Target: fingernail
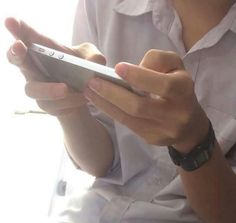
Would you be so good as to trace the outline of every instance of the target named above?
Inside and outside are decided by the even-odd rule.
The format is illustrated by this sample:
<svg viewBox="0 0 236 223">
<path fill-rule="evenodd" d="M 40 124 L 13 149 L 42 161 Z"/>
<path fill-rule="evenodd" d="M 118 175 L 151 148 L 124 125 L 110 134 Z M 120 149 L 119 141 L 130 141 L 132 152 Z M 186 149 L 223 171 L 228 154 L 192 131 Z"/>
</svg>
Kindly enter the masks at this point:
<svg viewBox="0 0 236 223">
<path fill-rule="evenodd" d="M 127 77 L 128 71 L 128 65 L 124 63 L 120 63 L 122 64 L 118 64 L 115 69 L 116 73 L 124 79 Z"/>
<path fill-rule="evenodd" d="M 90 101 L 91 100 L 92 92 L 89 88 L 86 88 L 83 93 L 85 98 Z"/>
<path fill-rule="evenodd" d="M 13 48 L 13 45 L 10 49 L 12 55 L 15 56 L 16 56 L 16 54 Z"/>
<path fill-rule="evenodd" d="M 89 83 L 89 87 L 94 90 L 97 91 L 99 91 L 101 87 L 101 81 L 98 79 L 92 79 Z"/>
</svg>

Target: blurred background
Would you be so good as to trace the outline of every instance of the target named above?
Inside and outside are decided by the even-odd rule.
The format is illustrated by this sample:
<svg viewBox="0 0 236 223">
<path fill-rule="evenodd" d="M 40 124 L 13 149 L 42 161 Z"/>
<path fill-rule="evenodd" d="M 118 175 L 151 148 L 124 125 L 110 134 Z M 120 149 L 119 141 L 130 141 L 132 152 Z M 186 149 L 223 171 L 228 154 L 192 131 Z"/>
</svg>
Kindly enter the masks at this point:
<svg viewBox="0 0 236 223">
<path fill-rule="evenodd" d="M 0 215 L 0 222 L 9 223 L 17 222 L 32 223 L 43 222 L 48 216 L 56 213 L 61 209 L 64 204 L 64 195 L 70 193 L 70 185 L 65 183 L 66 177 L 72 179 L 72 184 L 77 185 L 81 192 L 86 188 L 88 182 L 91 183 L 92 179 L 85 174 L 71 171 L 74 168 L 68 164 L 63 145 L 63 138 L 61 130 L 57 121 L 54 117 L 44 114 L 38 113 L 38 108 L 35 102 L 25 96 L 24 89 L 25 80 L 17 68 L 9 64 L 6 57 L 6 52 L 14 40 L 4 26 L 4 19 L 11 16 L 24 20 L 39 31 L 64 44 L 71 45 L 72 28 L 75 11 L 78 0 L 43 0 L 39 1 L 25 0 L 8 0 L 6 1 L 1 1 L 0 8 L 0 107 Z"/>
</svg>

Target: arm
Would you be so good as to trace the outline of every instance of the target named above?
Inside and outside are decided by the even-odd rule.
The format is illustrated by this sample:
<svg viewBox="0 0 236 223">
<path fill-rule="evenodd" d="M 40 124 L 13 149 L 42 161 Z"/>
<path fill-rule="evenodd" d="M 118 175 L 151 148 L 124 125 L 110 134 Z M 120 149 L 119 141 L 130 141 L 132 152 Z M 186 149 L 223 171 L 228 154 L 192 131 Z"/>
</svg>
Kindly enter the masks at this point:
<svg viewBox="0 0 236 223">
<path fill-rule="evenodd" d="M 236 176 L 228 164 L 225 158 L 222 153 L 218 143 L 216 143 L 214 150 L 213 155 L 210 161 L 197 170 L 191 172 L 187 172 L 180 168 L 179 167 L 179 171 L 187 196 L 187 197 L 190 202 L 192 207 L 206 223 L 232 223 L 236 222 Z"/>
<path fill-rule="evenodd" d="M 30 97 L 36 100 L 39 106 L 48 113 L 57 117 L 62 125 L 66 138 L 66 143 L 70 154 L 75 163 L 84 170 L 95 176 L 104 176 L 107 172 L 113 161 L 113 145 L 106 129 L 91 116 L 86 105 L 86 101 L 84 98 L 82 93 L 76 92 L 63 83 L 55 83 L 48 81 L 42 73 L 35 67 L 33 62 L 27 53 L 28 46 L 34 42 L 72 54 L 99 63 L 105 63 L 105 59 L 96 48 L 96 47 L 88 43 L 75 47 L 70 48 L 59 44 L 52 40 L 40 34 L 23 22 L 19 22 L 12 18 L 6 19 L 6 25 L 10 32 L 18 39 L 7 53 L 8 59 L 12 64 L 17 65 L 25 77 L 27 82 L 25 88 L 26 94 Z"/>
<path fill-rule="evenodd" d="M 105 176 L 109 168 L 111 167 L 114 155 L 112 142 L 109 135 L 103 125 L 99 123 L 96 119 L 91 116 L 89 112 L 87 107 L 84 107 L 79 110 L 71 113 L 65 116 L 58 117 L 64 132 L 65 140 L 65 144 L 68 152 L 73 160 L 80 168 L 93 175 L 97 177 Z"/>
<path fill-rule="evenodd" d="M 118 121 L 125 125 L 150 144 L 159 145 L 173 145 L 181 153 L 188 153 L 193 148 L 205 139 L 209 126 L 209 122 L 206 114 L 198 102 L 194 90 L 194 86 L 191 77 L 185 69 L 181 59 L 174 53 L 155 50 L 151 50 L 144 56 L 143 60 L 139 66 L 123 63 L 116 65 L 116 72 L 126 81 L 137 89 L 148 93 L 144 96 L 140 96 L 133 93 L 111 83 L 97 78 L 91 81 L 89 85 L 90 89 L 86 93 L 86 97 L 102 110 Z M 187 172 L 182 169 L 179 170 L 187 197 L 194 211 L 207 223 L 230 223 L 236 222 L 236 176 L 229 166 L 220 149 L 219 145 L 215 143 L 214 153 L 211 159 L 197 170 L 191 172 Z M 102 102 L 99 97 L 103 98 Z M 107 101 L 110 103 L 108 106 Z"/>
</svg>

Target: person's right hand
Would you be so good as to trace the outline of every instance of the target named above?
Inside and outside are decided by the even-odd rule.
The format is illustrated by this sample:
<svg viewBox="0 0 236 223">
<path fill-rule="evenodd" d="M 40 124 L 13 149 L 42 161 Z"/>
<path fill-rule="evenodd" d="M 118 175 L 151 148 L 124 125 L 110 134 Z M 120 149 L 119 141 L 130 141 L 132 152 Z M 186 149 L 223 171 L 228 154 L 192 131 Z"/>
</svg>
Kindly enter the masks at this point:
<svg viewBox="0 0 236 223">
<path fill-rule="evenodd" d="M 86 105 L 86 100 L 81 92 L 77 92 L 63 83 L 54 83 L 46 78 L 37 68 L 27 52 L 28 46 L 32 43 L 37 43 L 76 56 L 95 62 L 102 64 L 105 64 L 105 59 L 95 46 L 89 43 L 85 43 L 74 47 L 67 47 L 57 43 L 51 39 L 39 33 L 22 21 L 18 21 L 14 18 L 9 18 L 4 22 L 7 28 L 15 38 L 16 40 L 7 53 L 7 55 L 9 62 L 19 67 L 19 68 L 24 75 L 26 79 L 25 91 L 28 96 L 35 99 L 41 109 L 52 115 L 59 116 L 69 114 L 75 111 Z"/>
</svg>

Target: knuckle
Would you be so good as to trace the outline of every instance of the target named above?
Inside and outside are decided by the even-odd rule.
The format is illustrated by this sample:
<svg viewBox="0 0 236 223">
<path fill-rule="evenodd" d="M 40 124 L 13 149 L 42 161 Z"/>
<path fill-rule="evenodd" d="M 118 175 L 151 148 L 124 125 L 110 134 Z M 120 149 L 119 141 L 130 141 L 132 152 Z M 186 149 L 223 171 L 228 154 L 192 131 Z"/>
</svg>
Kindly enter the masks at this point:
<svg viewBox="0 0 236 223">
<path fill-rule="evenodd" d="M 7 58 L 9 62 L 10 63 L 16 66 L 21 67 L 24 63 L 25 58 L 24 58 L 14 55 L 13 54 L 10 49 L 8 52 L 7 50 Z"/>
<path fill-rule="evenodd" d="M 190 76 L 188 76 L 190 75 L 186 76 L 185 84 L 186 92 L 188 92 L 188 94 L 193 95 L 194 93 L 194 83 Z"/>
<path fill-rule="evenodd" d="M 172 51 L 165 51 L 165 52 L 167 55 L 172 57 L 180 61 L 182 61 L 181 58 L 176 52 Z"/>
<path fill-rule="evenodd" d="M 130 105 L 130 109 L 129 113 L 134 116 L 137 117 L 141 117 L 145 116 L 146 111 L 147 107 L 145 99 L 137 99 L 139 100 L 134 100 L 131 106 Z"/>
<path fill-rule="evenodd" d="M 81 53 L 81 55 L 85 57 L 88 53 L 89 52 L 89 50 L 90 52 L 92 47 L 90 43 L 86 42 L 85 42 L 77 46 L 72 47 L 74 48 L 72 49 L 77 50 Z"/>
<path fill-rule="evenodd" d="M 89 42 L 85 42 L 83 43 L 78 46 L 82 49 L 88 49 L 94 46 L 93 45 L 93 44 Z"/>
<path fill-rule="evenodd" d="M 15 64 L 14 61 L 14 57 L 11 52 L 11 50 L 8 50 L 6 54 L 7 58 L 9 63 L 14 64 Z"/>
<path fill-rule="evenodd" d="M 173 57 L 178 58 L 178 62 L 175 63 L 179 64 L 181 60 L 175 52 L 170 51 L 166 51 L 154 49 L 151 49 L 146 53 L 144 58 L 142 62 L 142 65 L 148 68 L 156 70 L 160 72 L 167 72 L 169 71 L 171 66 L 169 61 L 170 59 L 173 60 Z M 176 59 L 175 60 L 176 62 Z"/>
<path fill-rule="evenodd" d="M 148 61 L 152 61 L 155 62 L 155 66 L 159 68 L 161 70 L 165 70 L 165 67 L 166 61 L 172 58 L 172 59 L 170 60 L 175 61 L 176 65 L 178 64 L 180 67 L 184 67 L 181 57 L 175 52 L 173 51 L 166 51 L 154 49 L 151 49 L 145 54 L 144 58 L 143 63 L 148 63 Z"/>
<path fill-rule="evenodd" d="M 148 135 L 145 140 L 146 140 L 147 143 L 151 145 L 155 145 L 162 146 L 166 145 L 166 140 L 162 137 L 164 136 L 159 135 L 161 136 L 153 135 Z"/>
<path fill-rule="evenodd" d="M 147 51 L 145 55 L 145 57 L 149 57 L 147 58 L 151 57 L 152 58 L 154 56 L 158 55 L 160 51 L 156 49 L 151 49 Z"/>
<path fill-rule="evenodd" d="M 146 139 L 144 140 L 148 143 L 146 144 L 153 145 L 158 144 L 158 139 L 151 137 L 142 137 Z"/>
<path fill-rule="evenodd" d="M 9 49 L 6 53 L 6 56 L 9 62 L 11 63 L 12 61 L 12 59 L 10 54 L 10 50 Z"/>
<path fill-rule="evenodd" d="M 44 110 L 42 111 L 47 111 L 48 113 L 49 109 L 47 105 L 47 103 L 45 103 L 45 102 L 41 100 L 37 100 L 37 103 L 40 109 Z"/>
<path fill-rule="evenodd" d="M 181 126 L 185 126 L 190 122 L 191 118 L 192 110 L 191 112 L 189 108 L 188 111 L 186 108 L 186 111 L 182 112 L 182 113 L 179 118 L 180 118 L 181 124 Z"/>
<path fill-rule="evenodd" d="M 170 78 L 165 78 L 163 81 L 163 86 L 162 95 L 164 96 L 168 96 L 172 94 L 175 84 L 175 79 L 170 76 L 168 77 Z"/>
<path fill-rule="evenodd" d="M 51 115 L 57 115 L 59 112 L 59 110 L 56 110 L 52 104 L 52 102 L 50 102 L 42 100 L 36 100 L 38 107 L 45 112 Z"/>
<path fill-rule="evenodd" d="M 120 123 L 127 126 L 131 126 L 131 122 L 129 118 L 124 114 L 119 114 L 121 115 L 117 116 Z"/>
<path fill-rule="evenodd" d="M 105 65 L 106 64 L 106 60 L 104 56 L 101 54 L 91 54 L 93 55 L 89 55 L 87 59 L 86 57 L 87 60 L 100 64 Z"/>
<path fill-rule="evenodd" d="M 155 61 L 155 63 L 162 64 L 164 59 L 165 51 L 155 49 L 151 49 L 146 53 L 145 58 L 149 60 L 149 59 L 153 61 Z"/>
<path fill-rule="evenodd" d="M 29 83 L 28 81 L 25 85 L 24 91 L 25 89 L 25 94 L 30 97 L 32 97 L 32 89 L 30 81 Z"/>
<path fill-rule="evenodd" d="M 166 51 L 167 56 L 171 57 L 171 59 L 172 57 L 174 62 L 175 60 L 176 65 L 178 65 L 182 68 L 184 68 L 184 66 L 183 62 L 181 58 L 176 52 L 172 51 Z"/>
<path fill-rule="evenodd" d="M 33 76 L 31 72 L 27 69 L 23 68 L 25 67 L 20 67 L 20 71 L 23 75 L 27 81 L 32 80 L 33 80 Z"/>
<path fill-rule="evenodd" d="M 91 46 L 92 44 L 88 42 L 85 42 L 79 45 L 72 46 L 72 48 L 71 48 L 77 56 L 78 54 L 80 58 L 81 56 L 83 59 L 87 59 L 86 58 L 91 51 L 92 46 Z"/>
<path fill-rule="evenodd" d="M 181 59 L 177 53 L 173 51 L 166 51 L 166 55 L 167 53 L 168 55 L 180 60 L 181 60 Z"/>
<path fill-rule="evenodd" d="M 173 129 L 172 132 L 172 137 L 171 135 L 172 139 L 174 139 L 175 140 L 180 138 L 182 133 L 182 127 L 183 129 L 182 125 L 177 125 L 179 126 L 175 126 L 177 127 Z"/>
<path fill-rule="evenodd" d="M 194 83 L 191 77 L 187 71 L 181 71 L 179 74 L 177 79 L 176 80 L 176 85 L 178 88 L 179 89 L 178 92 L 180 95 L 184 96 L 185 99 L 192 98 L 194 94 Z"/>
<path fill-rule="evenodd" d="M 78 46 L 73 47 L 74 50 L 78 50 L 82 58 L 86 59 L 87 60 L 97 63 L 105 65 L 106 63 L 106 62 L 105 58 L 97 48 L 96 46 L 91 43 L 87 42 L 84 42 Z"/>
</svg>

